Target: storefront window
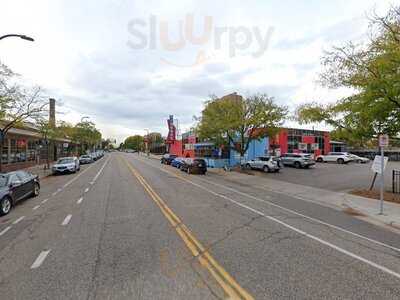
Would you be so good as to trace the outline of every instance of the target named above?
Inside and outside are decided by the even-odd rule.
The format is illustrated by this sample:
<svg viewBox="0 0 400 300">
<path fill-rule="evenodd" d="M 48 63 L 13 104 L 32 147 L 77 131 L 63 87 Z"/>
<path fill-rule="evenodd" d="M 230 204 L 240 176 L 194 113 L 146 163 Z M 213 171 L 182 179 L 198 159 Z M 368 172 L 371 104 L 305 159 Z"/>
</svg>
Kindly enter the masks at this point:
<svg viewBox="0 0 400 300">
<path fill-rule="evenodd" d="M 4 142 L 3 146 L 2 155 L 2 164 L 7 164 L 8 162 L 8 142 L 7 138 Z"/>
<path fill-rule="evenodd" d="M 28 145 L 27 160 L 30 161 L 35 161 L 36 159 L 36 142 L 31 140 L 29 142 L 28 140 Z"/>
<path fill-rule="evenodd" d="M 302 136 L 288 136 L 288 153 L 293 153 L 295 149 L 296 151 L 298 148 L 298 144 L 302 142 Z M 297 131 L 299 131 L 298 129 Z"/>
<path fill-rule="evenodd" d="M 16 162 L 25 162 L 26 160 L 26 140 L 24 139 L 11 139 L 11 162 L 15 163 Z"/>
</svg>

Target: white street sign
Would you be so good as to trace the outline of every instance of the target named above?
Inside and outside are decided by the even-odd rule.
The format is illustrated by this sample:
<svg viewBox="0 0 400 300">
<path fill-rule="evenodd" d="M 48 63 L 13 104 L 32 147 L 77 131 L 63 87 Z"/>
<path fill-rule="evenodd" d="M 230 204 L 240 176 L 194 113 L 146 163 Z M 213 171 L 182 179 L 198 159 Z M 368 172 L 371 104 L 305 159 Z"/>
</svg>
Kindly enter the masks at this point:
<svg viewBox="0 0 400 300">
<path fill-rule="evenodd" d="M 305 143 L 298 143 L 298 150 L 304 151 L 302 150 L 307 150 L 307 144 Z"/>
<path fill-rule="evenodd" d="M 372 165 L 371 168 L 372 171 L 379 174 L 382 174 L 382 160 L 380 155 L 376 155 Z M 385 156 L 384 159 L 383 172 L 385 169 L 388 161 L 388 157 Z"/>
<path fill-rule="evenodd" d="M 379 146 L 382 147 L 388 147 L 389 145 L 389 136 L 387 134 L 383 134 L 379 136 Z"/>
</svg>

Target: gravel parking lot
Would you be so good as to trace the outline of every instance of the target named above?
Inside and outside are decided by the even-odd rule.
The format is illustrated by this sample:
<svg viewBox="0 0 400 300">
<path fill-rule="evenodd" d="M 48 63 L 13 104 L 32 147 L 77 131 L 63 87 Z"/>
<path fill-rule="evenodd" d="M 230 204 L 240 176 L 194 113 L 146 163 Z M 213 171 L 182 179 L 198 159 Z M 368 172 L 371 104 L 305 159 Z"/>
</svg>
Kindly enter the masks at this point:
<svg viewBox="0 0 400 300">
<path fill-rule="evenodd" d="M 372 161 L 371 163 L 363 164 L 351 163 L 344 165 L 340 165 L 333 163 L 318 163 L 313 167 L 309 169 L 297 169 L 289 167 L 285 167 L 280 173 L 263 174 L 263 172 L 251 171 L 255 174 L 262 174 L 261 176 L 267 176 L 274 179 L 325 189 L 335 191 L 343 191 L 345 192 L 356 189 L 364 189 L 369 188 L 373 178 L 374 173 L 371 170 Z M 389 162 L 385 171 L 385 185 L 387 190 L 391 190 L 392 186 L 392 169 L 400 170 L 400 162 Z M 379 178 L 378 176 L 375 187 L 377 187 Z"/>
</svg>

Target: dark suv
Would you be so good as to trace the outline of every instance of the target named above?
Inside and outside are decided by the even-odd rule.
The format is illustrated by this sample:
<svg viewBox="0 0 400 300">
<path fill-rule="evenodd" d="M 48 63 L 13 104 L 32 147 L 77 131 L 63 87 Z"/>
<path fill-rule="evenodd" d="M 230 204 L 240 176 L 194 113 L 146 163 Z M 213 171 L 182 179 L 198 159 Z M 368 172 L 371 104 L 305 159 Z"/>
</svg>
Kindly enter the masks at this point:
<svg viewBox="0 0 400 300">
<path fill-rule="evenodd" d="M 164 154 L 160 161 L 162 163 L 160 164 L 165 164 L 170 165 L 172 161 L 173 160 L 178 157 L 176 156 L 178 155 L 168 154 Z"/>
<path fill-rule="evenodd" d="M 4 174 L 0 174 L 0 215 L 4 215 L 8 214 L 13 206 L 19 201 L 30 196 L 35 196 L 39 195 L 40 185 L 38 176 L 24 171 L 17 171 Z"/>
<path fill-rule="evenodd" d="M 203 159 L 197 159 L 187 158 L 183 160 L 180 167 L 181 171 L 185 171 L 189 174 L 195 174 L 193 173 L 204 174 L 202 175 L 206 174 L 207 170 L 207 166 L 205 160 Z"/>
</svg>

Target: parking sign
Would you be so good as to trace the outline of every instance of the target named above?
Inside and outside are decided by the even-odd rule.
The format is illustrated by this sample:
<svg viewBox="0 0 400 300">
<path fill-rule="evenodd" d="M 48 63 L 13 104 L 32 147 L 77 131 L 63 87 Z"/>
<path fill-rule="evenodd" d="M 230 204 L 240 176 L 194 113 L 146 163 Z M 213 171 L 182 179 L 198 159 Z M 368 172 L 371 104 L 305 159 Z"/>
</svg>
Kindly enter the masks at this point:
<svg viewBox="0 0 400 300">
<path fill-rule="evenodd" d="M 388 147 L 389 145 L 389 136 L 386 134 L 381 134 L 383 135 L 379 135 L 379 146 L 382 147 Z"/>
</svg>

